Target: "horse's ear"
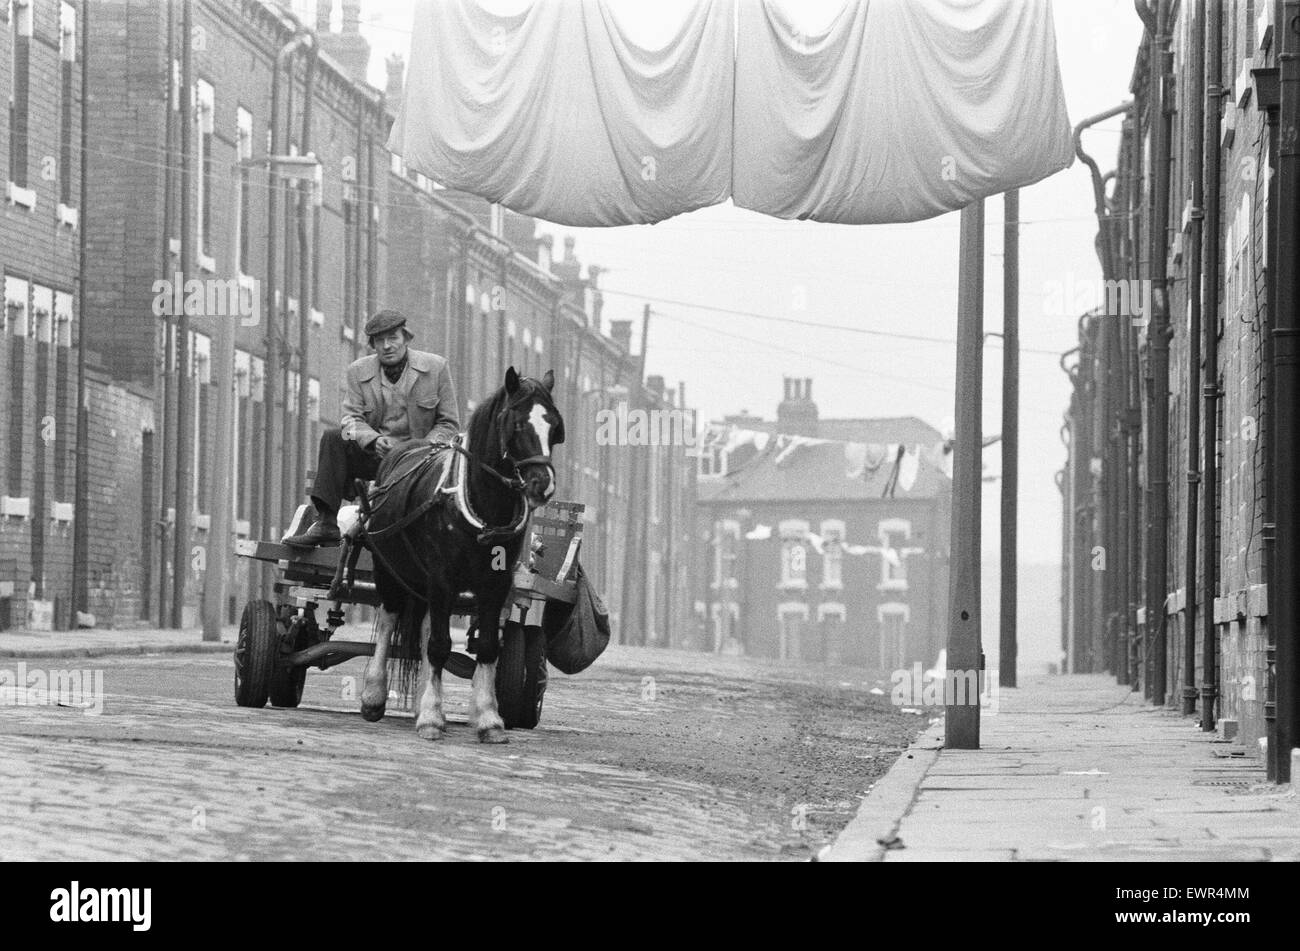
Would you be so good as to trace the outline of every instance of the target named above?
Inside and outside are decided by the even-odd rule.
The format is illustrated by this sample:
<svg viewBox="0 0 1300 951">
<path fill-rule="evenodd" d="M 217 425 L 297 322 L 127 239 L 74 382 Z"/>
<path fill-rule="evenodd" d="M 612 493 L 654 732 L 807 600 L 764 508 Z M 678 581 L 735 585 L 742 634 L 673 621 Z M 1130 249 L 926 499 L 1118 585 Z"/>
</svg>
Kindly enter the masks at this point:
<svg viewBox="0 0 1300 951">
<path fill-rule="evenodd" d="M 505 379 L 505 385 L 507 393 L 512 395 L 518 390 L 520 382 L 520 378 L 514 367 L 510 366 L 507 371 Z"/>
<path fill-rule="evenodd" d="M 549 392 L 553 391 L 555 381 L 555 377 L 553 371 L 548 369 L 541 381 L 546 390 Z"/>
</svg>

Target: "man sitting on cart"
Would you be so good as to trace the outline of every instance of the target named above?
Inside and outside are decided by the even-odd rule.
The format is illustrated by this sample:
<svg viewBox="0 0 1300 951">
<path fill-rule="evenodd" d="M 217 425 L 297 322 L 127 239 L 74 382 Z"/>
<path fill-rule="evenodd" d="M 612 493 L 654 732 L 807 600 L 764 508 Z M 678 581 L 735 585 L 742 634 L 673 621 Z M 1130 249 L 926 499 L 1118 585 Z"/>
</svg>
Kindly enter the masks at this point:
<svg viewBox="0 0 1300 951">
<path fill-rule="evenodd" d="M 374 479 L 382 458 L 403 440 L 424 439 L 434 443 L 450 442 L 460 431 L 455 391 L 447 362 L 442 356 L 408 347 L 414 335 L 406 326 L 406 317 L 392 309 L 377 312 L 363 327 L 374 353 L 354 361 L 347 370 L 347 395 L 343 404 L 341 427 L 325 430 L 320 442 L 316 473 L 311 495 L 317 518 L 307 531 L 284 539 L 286 544 L 302 547 L 334 546 L 342 540 L 336 516 L 343 500 L 353 498 L 353 479 Z"/>
</svg>

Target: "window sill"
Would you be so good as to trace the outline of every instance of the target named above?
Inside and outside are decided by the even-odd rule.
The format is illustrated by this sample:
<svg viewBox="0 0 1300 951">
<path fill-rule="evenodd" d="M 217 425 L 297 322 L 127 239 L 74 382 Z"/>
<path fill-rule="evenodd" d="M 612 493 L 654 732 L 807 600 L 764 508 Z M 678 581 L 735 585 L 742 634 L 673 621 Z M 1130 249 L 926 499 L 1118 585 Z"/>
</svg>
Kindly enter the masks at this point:
<svg viewBox="0 0 1300 951">
<path fill-rule="evenodd" d="M 24 207 L 30 211 L 36 207 L 37 199 L 35 189 L 20 186 L 12 182 L 7 182 L 7 200 L 12 204 Z"/>
<path fill-rule="evenodd" d="M 75 231 L 79 226 L 79 210 L 60 202 L 57 207 L 57 214 L 60 225 Z"/>
<path fill-rule="evenodd" d="M 26 497 L 18 497 L 0 496 L 0 516 L 12 518 L 25 519 L 30 517 L 30 499 Z"/>
<path fill-rule="evenodd" d="M 200 253 L 196 254 L 196 262 L 199 269 L 208 273 L 215 273 L 216 269 L 216 264 L 215 259 L 211 256 Z"/>
</svg>

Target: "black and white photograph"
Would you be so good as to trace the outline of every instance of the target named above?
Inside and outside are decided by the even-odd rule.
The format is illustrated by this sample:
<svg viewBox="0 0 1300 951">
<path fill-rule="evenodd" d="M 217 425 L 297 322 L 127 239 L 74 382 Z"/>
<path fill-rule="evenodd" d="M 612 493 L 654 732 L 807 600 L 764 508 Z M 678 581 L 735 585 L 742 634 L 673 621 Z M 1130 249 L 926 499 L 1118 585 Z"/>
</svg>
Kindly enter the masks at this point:
<svg viewBox="0 0 1300 951">
<path fill-rule="evenodd" d="M 3 309 L 0 313 L 0 863 L 45 863 L 23 916 L 50 925 L 147 933 L 183 906 L 129 880 L 161 887 L 184 868 L 320 863 L 332 889 L 355 863 L 989 863 L 964 889 L 993 894 L 1015 867 L 1089 864 L 1078 925 L 1172 935 L 1189 926 L 1232 932 L 1266 920 L 1245 865 L 1300 859 L 1300 0 L 2 0 L 0 14 Z M 1018 878 L 1049 896 L 1051 873 Z"/>
</svg>

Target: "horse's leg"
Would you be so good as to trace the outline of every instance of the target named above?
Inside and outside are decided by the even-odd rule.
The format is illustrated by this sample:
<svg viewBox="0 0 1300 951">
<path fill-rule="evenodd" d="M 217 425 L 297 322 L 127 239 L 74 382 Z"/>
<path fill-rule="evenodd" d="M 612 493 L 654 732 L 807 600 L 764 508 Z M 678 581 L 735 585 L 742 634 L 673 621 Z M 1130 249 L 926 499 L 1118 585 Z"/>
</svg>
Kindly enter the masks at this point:
<svg viewBox="0 0 1300 951">
<path fill-rule="evenodd" d="M 508 743 L 503 721 L 499 713 L 495 691 L 495 679 L 500 643 L 500 604 L 493 610 L 479 611 L 479 625 L 477 661 L 472 680 L 472 694 L 470 716 L 470 726 L 476 729 L 479 741 L 483 743 Z"/>
<path fill-rule="evenodd" d="M 365 671 L 361 696 L 361 711 L 363 718 L 369 721 L 377 721 L 384 715 L 388 693 L 387 672 L 390 641 L 399 617 L 399 613 L 381 605 L 379 609 L 379 617 L 376 633 L 375 652 L 368 663 Z"/>
<path fill-rule="evenodd" d="M 446 722 L 442 707 L 442 673 L 444 664 L 451 651 L 449 624 L 450 618 L 445 608 L 437 598 L 431 598 L 429 610 L 423 625 L 420 651 L 423 662 L 428 662 L 429 678 L 421 695 L 416 721 L 417 734 L 422 738 L 430 740 L 441 740 L 446 734 Z"/>
</svg>

